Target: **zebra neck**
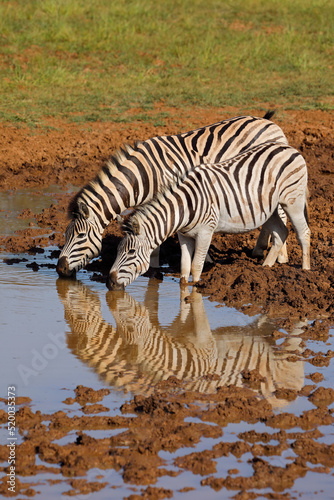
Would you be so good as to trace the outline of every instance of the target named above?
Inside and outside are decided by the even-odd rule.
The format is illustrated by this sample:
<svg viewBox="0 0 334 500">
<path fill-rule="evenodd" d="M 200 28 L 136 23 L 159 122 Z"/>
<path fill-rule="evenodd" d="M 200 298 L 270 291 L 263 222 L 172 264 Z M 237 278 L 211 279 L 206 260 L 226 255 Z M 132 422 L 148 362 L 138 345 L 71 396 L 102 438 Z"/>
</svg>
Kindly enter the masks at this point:
<svg viewBox="0 0 334 500">
<path fill-rule="evenodd" d="M 108 226 L 111 221 L 116 219 L 117 215 L 119 215 L 129 207 L 129 204 L 124 201 L 118 193 L 114 194 L 107 185 L 102 188 L 93 181 L 84 188 L 78 198 L 78 202 L 84 202 L 94 217 L 99 227 L 103 230 Z"/>
<path fill-rule="evenodd" d="M 177 206 L 177 202 L 175 198 L 171 196 L 170 198 L 164 198 L 162 201 L 160 197 L 152 203 L 150 203 L 139 210 L 141 225 L 147 238 L 151 243 L 151 248 L 153 250 L 162 244 L 165 240 L 187 224 L 189 220 L 189 212 L 186 206 L 181 209 Z"/>
</svg>

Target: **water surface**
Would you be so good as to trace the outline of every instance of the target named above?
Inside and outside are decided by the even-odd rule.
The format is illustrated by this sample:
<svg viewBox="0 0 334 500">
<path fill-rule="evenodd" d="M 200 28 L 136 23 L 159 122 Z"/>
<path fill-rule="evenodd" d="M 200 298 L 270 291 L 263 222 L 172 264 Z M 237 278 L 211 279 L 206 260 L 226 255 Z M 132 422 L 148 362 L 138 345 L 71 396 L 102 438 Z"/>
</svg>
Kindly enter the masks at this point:
<svg viewBox="0 0 334 500">
<path fill-rule="evenodd" d="M 151 394 L 156 383 L 172 375 L 184 379 L 186 388 L 211 393 L 219 386 L 229 384 L 242 385 L 242 370 L 257 368 L 266 380 L 260 384 L 259 395 L 268 399 L 277 412 L 288 411 L 298 414 L 314 407 L 306 398 L 299 397 L 291 403 L 276 398 L 274 392 L 278 388 L 301 389 L 305 382 L 305 376 L 313 370 L 302 360 L 291 362 L 291 353 L 301 352 L 299 332 L 304 322 L 296 323 L 294 331 L 283 341 L 276 342 L 272 334 L 276 326 L 264 314 L 250 317 L 235 310 L 210 301 L 191 288 L 181 293 L 178 280 L 168 276 L 162 281 L 141 277 L 123 292 L 109 292 L 103 283 L 93 282 L 85 270 L 78 273 L 79 280 L 64 280 L 57 277 L 55 270 L 48 267 L 50 263 L 55 264 L 48 249 L 44 254 L 17 256 L 26 260 L 7 265 L 3 259 L 14 257 L 3 253 L 0 260 L 0 322 L 2 347 L 0 351 L 1 381 L 1 396 L 6 397 L 8 385 L 16 386 L 17 396 L 31 397 L 31 409 L 49 413 L 62 410 L 71 416 L 82 415 L 79 404 L 67 405 L 63 400 L 74 395 L 73 391 L 79 384 L 97 389 L 108 387 L 112 392 L 105 401 L 110 411 L 101 414 L 120 415 L 120 406 L 135 394 Z M 174 478 L 161 477 L 155 486 L 174 489 L 174 498 L 231 498 L 235 493 L 223 490 L 218 493 L 208 487 L 199 486 L 201 478 L 186 471 Z M 120 488 L 111 491 L 108 487 L 93 495 L 98 500 L 110 498 L 120 499 L 131 494 L 131 485 L 123 484 L 121 475 L 113 470 L 102 471 L 94 468 L 87 473 L 86 479 L 94 481 L 97 476 Z M 217 477 L 234 468 L 244 476 L 253 472 L 244 455 L 241 461 L 234 456 L 217 459 Z M 43 474 L 35 478 L 42 483 L 37 488 L 45 498 L 56 498 L 69 489 L 67 484 L 60 483 L 50 487 L 46 480 L 54 479 L 54 475 Z M 238 433 L 245 430 L 270 431 L 262 424 L 251 425 L 241 422 L 224 427 L 224 441 L 235 440 Z M 217 441 L 204 438 L 192 449 L 183 448 L 172 454 L 160 453 L 172 469 L 175 456 L 211 448 Z M 311 473 L 291 489 L 295 494 L 313 490 Z M 292 462 L 294 454 L 290 451 L 272 459 L 282 466 Z M 334 379 L 331 365 L 316 370 L 325 373 L 325 385 L 331 385 Z M 182 494 L 176 492 L 185 484 L 191 484 L 197 490 Z M 7 429 L 3 425 L 0 429 L 0 441 L 5 442 Z M 99 438 L 110 433 L 103 431 L 91 431 L 92 435 Z M 333 443 L 333 434 L 324 428 L 328 444 Z M 37 273 L 29 266 L 33 261 L 40 265 Z M 65 438 L 72 442 L 77 438 L 73 431 Z M 330 491 L 325 474 L 324 491 Z M 21 480 L 28 482 L 35 479 L 28 477 Z M 317 343 L 313 342 L 312 349 L 317 350 Z"/>
</svg>

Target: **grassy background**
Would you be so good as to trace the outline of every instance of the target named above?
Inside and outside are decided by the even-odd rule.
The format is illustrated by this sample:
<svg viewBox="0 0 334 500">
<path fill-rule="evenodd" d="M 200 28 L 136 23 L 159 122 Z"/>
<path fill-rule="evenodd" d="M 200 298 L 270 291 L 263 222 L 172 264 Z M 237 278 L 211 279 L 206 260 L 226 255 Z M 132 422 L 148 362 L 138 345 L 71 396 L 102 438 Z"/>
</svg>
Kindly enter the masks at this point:
<svg viewBox="0 0 334 500">
<path fill-rule="evenodd" d="M 255 108 L 264 102 L 291 107 L 334 109 L 334 1 L 330 0 L 173 0 L 159 2 L 155 0 L 0 0 L 0 121 L 35 124 L 45 116 L 54 116 L 72 120 L 123 120 L 125 110 L 131 107 L 150 108 L 154 102 L 163 100 L 167 106 L 242 106 Z"/>
</svg>

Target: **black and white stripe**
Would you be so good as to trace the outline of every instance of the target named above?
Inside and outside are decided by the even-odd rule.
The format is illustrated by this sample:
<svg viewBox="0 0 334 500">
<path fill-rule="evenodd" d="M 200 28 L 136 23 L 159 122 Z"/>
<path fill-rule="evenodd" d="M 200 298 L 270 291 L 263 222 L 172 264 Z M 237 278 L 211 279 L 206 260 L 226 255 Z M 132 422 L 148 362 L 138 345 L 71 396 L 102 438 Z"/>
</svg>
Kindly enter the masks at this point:
<svg viewBox="0 0 334 500">
<path fill-rule="evenodd" d="M 298 390 L 303 387 L 304 373 L 304 362 L 287 359 L 292 351 L 300 350 L 301 338 L 292 336 L 302 333 L 298 328 L 292 333 L 282 349 L 277 346 L 271 334 L 276 326 L 264 316 L 256 317 L 254 321 L 244 326 L 221 326 L 211 330 L 202 295 L 193 290 L 188 301 L 183 300 L 189 295 L 188 290 L 181 290 L 181 300 L 171 325 L 162 325 L 159 321 L 159 281 L 153 280 L 149 283 L 143 301 L 139 302 L 125 292 L 121 294 L 108 293 L 106 297 L 108 306 L 114 321 L 114 326 L 103 318 L 99 295 L 78 281 L 58 280 L 57 285 L 59 298 L 64 306 L 65 318 L 69 328 L 67 343 L 69 348 L 77 358 L 94 370 L 103 381 L 116 389 L 149 395 L 153 391 L 156 384 L 173 376 L 184 382 L 183 389 L 215 394 L 216 389 L 226 385 L 243 386 L 245 380 L 243 376 L 245 370 L 257 370 L 263 378 L 258 389 L 260 395 L 268 398 L 274 406 L 280 406 L 283 402 L 276 399 L 273 393 L 279 388 L 288 388 Z"/>
<path fill-rule="evenodd" d="M 310 258 L 309 254 L 310 236 L 306 212 L 307 202 L 307 167 L 301 154 L 289 145 L 269 142 L 257 146 L 227 161 L 215 164 L 200 165 L 187 172 L 183 178 L 157 195 L 154 199 L 140 207 L 130 218 L 125 228 L 127 234 L 118 247 L 117 258 L 109 274 L 108 287 L 112 289 L 126 286 L 148 269 L 150 253 L 156 248 L 169 236 L 177 230 L 181 247 L 181 280 L 187 283 L 191 272 L 194 282 L 199 280 L 207 252 L 214 232 L 231 233 L 243 233 L 262 226 L 264 231 L 272 236 L 273 244 L 263 264 L 272 267 L 287 237 L 288 231 L 278 214 L 279 203 L 292 222 L 302 249 L 303 257 L 302 261 L 303 269 L 310 269 Z"/>
<path fill-rule="evenodd" d="M 127 146 L 107 162 L 95 179 L 87 184 L 75 197 L 70 205 L 69 210 L 72 219 L 66 231 L 66 240 L 59 259 L 57 268 L 58 274 L 66 276 L 81 269 L 88 261 L 99 254 L 101 250 L 103 232 L 107 225 L 127 208 L 138 206 L 149 200 L 164 186 L 168 186 L 196 165 L 207 163 L 216 163 L 231 157 L 265 141 L 288 142 L 281 128 L 269 120 L 273 113 L 268 113 L 262 118 L 247 116 L 236 117 L 182 134 L 157 137 L 138 143 L 133 147 Z"/>
</svg>

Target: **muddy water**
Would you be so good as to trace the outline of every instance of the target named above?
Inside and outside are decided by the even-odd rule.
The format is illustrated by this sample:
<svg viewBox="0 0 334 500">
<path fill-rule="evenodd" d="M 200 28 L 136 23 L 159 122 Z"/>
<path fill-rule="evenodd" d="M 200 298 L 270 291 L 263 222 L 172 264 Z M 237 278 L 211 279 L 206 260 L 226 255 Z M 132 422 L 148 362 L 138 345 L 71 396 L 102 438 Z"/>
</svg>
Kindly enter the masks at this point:
<svg viewBox="0 0 334 500">
<path fill-rule="evenodd" d="M 275 396 L 275 389 L 300 390 L 311 370 L 303 360 L 291 360 L 291 355 L 301 352 L 300 332 L 305 322 L 296 322 L 294 331 L 282 340 L 275 337 L 275 324 L 264 316 L 249 317 L 235 310 L 210 301 L 191 289 L 181 293 L 177 280 L 169 276 L 162 281 L 141 277 L 123 293 L 108 292 L 103 284 L 90 281 L 89 274 L 84 271 L 79 274 L 80 280 L 76 281 L 57 279 L 55 270 L 48 265 L 55 263 L 48 252 L 36 256 L 18 255 L 18 262 L 9 260 L 13 255 L 3 255 L 0 264 L 0 287 L 2 344 L 0 354 L 1 376 L 1 396 L 6 396 L 8 386 L 16 386 L 17 396 L 31 397 L 30 409 L 49 413 L 64 411 L 68 416 L 82 415 L 80 404 L 66 402 L 78 385 L 88 386 L 94 389 L 108 388 L 112 391 L 103 403 L 108 405 L 100 415 L 121 415 L 119 408 L 135 394 L 150 395 L 157 384 L 173 375 L 185 381 L 185 389 L 209 394 L 215 392 L 218 387 L 231 385 L 242 386 L 244 382 L 242 374 L 244 370 L 258 369 L 263 379 L 256 389 L 259 395 L 267 399 L 277 413 L 288 411 L 298 414 L 314 407 L 307 399 L 299 397 L 292 402 Z M 200 486 L 201 477 L 186 470 L 180 476 L 159 478 L 155 487 L 173 489 L 175 498 L 224 498 L 231 498 L 232 492 L 217 492 L 207 486 Z M 106 488 L 93 494 L 93 499 L 122 498 L 132 493 L 131 484 L 123 483 L 121 475 L 117 471 L 94 468 L 88 471 L 86 480 L 107 482 L 114 490 Z M 226 474 L 227 470 L 237 470 L 245 477 L 252 475 L 252 469 L 248 462 L 252 455 L 245 453 L 242 461 L 236 456 L 222 457 L 217 460 L 217 475 Z M 193 448 L 184 447 L 173 453 L 161 451 L 159 455 L 173 471 L 173 462 L 189 453 L 210 449 L 219 443 L 220 438 L 203 438 Z M 42 479 L 38 477 L 38 489 L 45 498 L 56 498 L 69 489 L 64 482 L 49 484 L 55 475 L 44 473 Z M 265 424 L 229 423 L 224 430 L 224 442 L 234 442 L 237 434 L 244 431 L 269 432 Z M 307 492 L 313 491 L 314 473 L 309 473 L 306 478 L 295 483 L 291 491 L 311 499 Z M 272 458 L 272 464 L 285 468 L 291 461 L 291 450 Z M 101 439 L 119 433 L 123 429 L 111 431 L 95 430 L 85 432 L 93 438 Z M 324 498 L 330 498 L 330 476 L 326 475 L 321 487 Z M 325 367 L 318 370 L 324 372 L 327 386 L 331 386 L 334 376 L 330 368 Z M 55 444 L 73 443 L 76 439 L 76 432 L 72 431 Z M 326 444 L 333 444 L 333 436 L 324 426 Z M 0 431 L 1 443 L 6 442 L 6 429 L 3 424 Z M 179 493 L 184 485 L 195 490 Z M 32 479 L 22 477 L 20 481 L 28 483 Z M 316 341 L 309 347 L 317 351 Z M 18 443 L 22 442 L 22 436 L 18 435 Z M 188 418 L 195 422 L 200 419 Z"/>
<path fill-rule="evenodd" d="M 3 332 L 1 362 L 8 379 L 2 379 L 3 390 L 7 383 L 16 385 L 21 393 L 32 398 L 36 410 L 43 404 L 43 411 L 57 411 L 60 397 L 65 397 L 64 386 L 69 390 L 79 384 L 98 387 L 102 384 L 113 387 L 115 402 L 122 401 L 125 393 L 148 395 L 159 381 L 175 376 L 186 381 L 186 389 L 209 393 L 224 385 L 242 385 L 242 370 L 258 368 L 267 381 L 261 385 L 260 392 L 279 408 L 284 402 L 276 401 L 272 393 L 279 387 L 300 390 L 304 381 L 304 362 L 289 363 L 286 359 L 292 351 L 298 351 L 301 340 L 292 336 L 281 346 L 271 337 L 276 326 L 264 316 L 249 317 L 237 311 L 206 300 L 202 295 L 190 289 L 181 293 L 177 280 L 170 278 L 160 281 L 141 277 L 124 292 L 108 292 L 103 284 L 91 282 L 87 274 L 82 271 L 80 281 L 58 279 L 54 270 L 47 267 L 50 259 L 45 255 L 23 257 L 23 261 L 9 265 L 5 261 L 13 256 L 8 254 L 0 264 L 1 328 Z M 38 263 L 40 270 L 36 273 L 30 263 Z M 303 323 L 297 323 L 295 332 L 297 336 Z"/>
<path fill-rule="evenodd" d="M 24 189 L 7 192 L 0 192 L 0 234 L 5 236 L 14 234 L 18 230 L 25 229 L 29 224 L 33 224 L 33 213 L 40 213 L 44 209 L 50 206 L 50 204 L 55 202 L 55 196 L 57 193 L 64 192 L 57 186 L 51 186 L 32 193 L 31 189 Z M 31 216 L 21 218 L 20 214 L 29 207 Z M 69 187 L 69 191 L 70 193 L 73 189 Z"/>
</svg>

